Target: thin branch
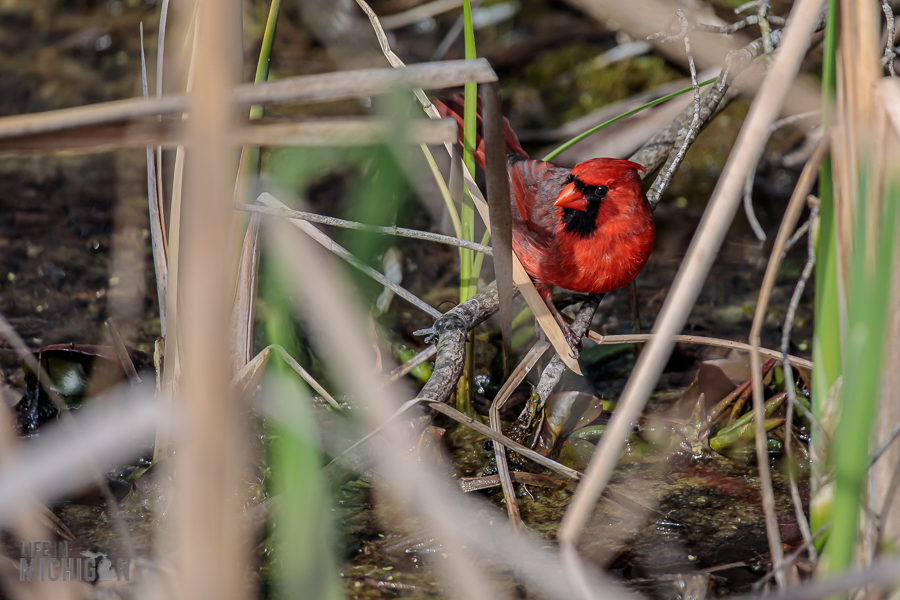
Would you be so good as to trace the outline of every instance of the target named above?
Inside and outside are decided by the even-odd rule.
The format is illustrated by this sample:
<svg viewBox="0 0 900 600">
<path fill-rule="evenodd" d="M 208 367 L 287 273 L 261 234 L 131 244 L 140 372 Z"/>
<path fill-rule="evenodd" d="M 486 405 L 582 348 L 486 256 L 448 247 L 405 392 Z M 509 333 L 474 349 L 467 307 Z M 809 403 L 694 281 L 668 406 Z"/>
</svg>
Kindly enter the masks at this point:
<svg viewBox="0 0 900 600">
<path fill-rule="evenodd" d="M 242 211 L 256 213 L 292 219 L 298 219 L 330 226 L 371 232 L 395 236 L 436 242 L 453 246 L 466 248 L 492 256 L 492 248 L 478 243 L 450 236 L 417 230 L 391 226 L 378 226 L 351 221 L 308 212 L 239 203 L 234 203 L 234 209 Z"/>
<path fill-rule="evenodd" d="M 881 559 L 868 568 L 850 570 L 834 577 L 819 579 L 807 584 L 795 586 L 777 593 L 767 594 L 750 594 L 733 597 L 733 600 L 814 600 L 832 597 L 849 592 L 866 585 L 870 591 L 877 588 L 894 588 L 900 580 L 900 560 L 895 555 Z"/>
<path fill-rule="evenodd" d="M 342 407 L 324 387 L 320 384 L 280 345 L 274 344 L 269 347 L 275 349 L 286 363 L 311 387 L 317 392 L 334 408 L 340 412 L 344 412 Z"/>
<path fill-rule="evenodd" d="M 703 24 L 699 24 L 692 26 L 691 30 L 696 31 L 728 35 L 731 35 L 747 27 L 760 23 L 760 19 L 758 15 L 751 15 L 741 20 L 726 26 L 722 26 Z M 768 22 L 783 26 L 786 20 L 776 16 L 769 16 L 767 19 Z"/>
<path fill-rule="evenodd" d="M 753 231 L 759 241 L 764 242 L 766 239 L 766 235 L 759 223 L 752 205 L 752 194 L 755 176 L 758 166 L 759 160 L 748 172 L 746 180 L 745 179 L 743 202 L 745 213 Z M 810 117 L 822 114 L 820 110 L 809 111 L 809 112 L 792 115 L 774 122 L 768 129 L 765 144 L 774 132 L 781 128 L 804 120 Z M 793 243 L 789 242 L 787 248 L 791 247 Z"/>
<path fill-rule="evenodd" d="M 500 320 L 503 345 L 503 374 L 509 374 L 511 355 L 512 316 L 514 288 L 513 279 L 512 219 L 510 201 L 510 188 L 507 155 L 499 92 L 496 84 L 486 84 L 482 86 L 483 105 L 483 128 L 485 144 L 486 178 L 492 243 L 497 249 L 497 255 L 493 257 L 494 269 L 500 300 Z"/>
<path fill-rule="evenodd" d="M 557 352 L 545 368 L 535 389 L 539 400 L 538 410 L 542 410 L 546 402 L 565 370 L 565 365 Z M 582 304 L 571 327 L 572 331 L 580 338 L 585 335 L 604 294 L 588 296 Z M 523 409 L 523 414 L 529 408 Z"/>
<path fill-rule="evenodd" d="M 455 21 L 430 58 L 431 61 L 437 61 L 442 60 L 453 44 L 464 30 L 464 19 L 462 14 Z M 471 10 L 475 12 L 484 0 L 472 0 L 471 5 Z"/>
<path fill-rule="evenodd" d="M 886 20 L 886 45 L 884 53 L 884 57 L 882 62 L 886 62 L 889 72 L 892 77 L 896 76 L 894 64 L 895 53 L 892 47 L 894 42 L 895 32 L 895 20 L 892 8 L 888 0 L 882 0 L 882 7 Z"/>
<path fill-rule="evenodd" d="M 390 289 L 399 296 L 436 319 L 442 317 L 441 313 L 402 287 L 396 284 L 381 273 L 365 264 L 344 248 L 335 242 L 328 236 L 307 222 L 299 219 L 289 218 L 291 223 L 332 252 L 382 285 Z M 268 192 L 263 192 L 256 200 L 268 206 L 283 209 L 288 208 Z"/>
<path fill-rule="evenodd" d="M 682 9 L 676 9 L 675 16 L 682 21 L 682 29 L 679 34 L 660 40 L 664 42 L 683 37 L 685 49 L 688 58 L 692 85 L 694 92 L 694 110 L 691 121 L 684 135 L 678 151 L 668 159 L 662 173 L 657 177 L 647 195 L 649 201 L 655 205 L 669 185 L 675 173 L 680 166 L 688 149 L 695 140 L 701 129 L 701 107 L 700 88 L 697 79 L 697 74 L 688 34 L 689 23 Z"/>
<path fill-rule="evenodd" d="M 770 21 L 771 19 L 768 15 L 771 3 L 770 0 L 758 0 L 757 5 L 757 16 L 765 53 L 770 58 L 774 50 L 774 45 L 771 39 L 771 30 Z"/>
<path fill-rule="evenodd" d="M 792 441 L 794 437 L 792 430 L 794 407 L 798 404 L 792 368 L 783 368 L 788 401 L 786 410 L 785 447 L 785 455 L 789 466 L 788 471 L 790 490 L 796 517 L 803 538 L 810 550 L 810 556 L 814 563 L 817 559 L 817 553 L 813 543 L 809 524 L 804 513 L 802 502 L 796 480 L 792 451 Z M 806 263 L 793 293 L 785 318 L 781 342 L 782 364 L 786 365 L 788 361 L 788 352 L 791 332 L 796 312 L 806 284 L 813 271 L 816 260 L 814 236 L 810 235 L 808 239 L 808 257 Z M 812 208 L 808 223 L 815 222 L 818 216 L 818 205 L 814 204 Z"/>
<path fill-rule="evenodd" d="M 785 245 L 785 251 L 789 251 L 807 232 L 810 226 L 810 220 L 808 219 L 804 224 L 799 227 Z"/>
<path fill-rule="evenodd" d="M 136 385 L 141 383 L 141 379 L 138 374 L 131 358 L 129 354 L 115 322 L 112 318 L 107 318 L 106 324 L 115 352 L 124 372 L 132 385 Z"/>
<path fill-rule="evenodd" d="M 479 422 L 467 416 L 441 401 L 425 398 L 419 398 L 419 400 L 435 410 L 468 427 L 494 441 L 499 443 L 526 458 L 554 472 L 574 480 L 582 479 L 582 474 L 540 454 L 508 438 Z"/>
<path fill-rule="evenodd" d="M 442 89 L 459 86 L 467 82 L 486 83 L 496 81 L 497 77 L 485 59 L 448 61 L 415 65 L 399 70 L 392 68 L 365 69 L 295 77 L 258 84 L 249 83 L 235 86 L 232 91 L 232 102 L 237 107 L 247 107 L 257 104 L 310 103 L 358 98 L 395 92 L 399 89 Z M 18 137 L 59 131 L 90 125 L 118 122 L 163 115 L 180 115 L 187 111 L 187 94 L 173 94 L 155 98 L 133 98 L 52 111 L 11 116 L 0 118 L 0 138 Z"/>
<path fill-rule="evenodd" d="M 759 0 L 752 0 L 740 5 L 734 9 L 734 14 L 740 14 L 757 6 Z"/>
<path fill-rule="evenodd" d="M 790 566 L 799 559 L 804 552 L 813 547 L 815 542 L 823 536 L 830 528 L 831 522 L 830 521 L 822 525 L 811 537 L 809 541 L 805 541 L 790 554 L 785 559 L 785 567 Z M 762 589 L 766 582 L 770 580 L 774 575 L 774 571 L 770 571 L 763 577 L 753 584 L 752 589 L 755 591 Z M 774 597 L 766 595 L 767 599 Z"/>
<path fill-rule="evenodd" d="M 414 368 L 428 360 L 435 355 L 437 350 L 436 346 L 432 344 L 427 347 L 411 359 L 393 370 L 387 377 L 385 381 L 385 386 L 393 383 L 413 370 Z"/>
<path fill-rule="evenodd" d="M 868 466 L 870 469 L 890 446 L 900 435 L 900 422 L 898 422 L 890 432 L 883 442 L 872 454 L 869 459 Z"/>
<path fill-rule="evenodd" d="M 463 0 L 435 0 L 414 7 L 407 10 L 381 18 L 382 25 L 385 30 L 389 30 L 401 28 L 455 9 L 463 6 Z"/>
<path fill-rule="evenodd" d="M 676 335 L 672 337 L 676 343 L 713 346 L 740 350 L 750 353 L 751 345 L 736 341 L 702 336 L 686 335 Z M 656 337 L 656 333 L 644 334 L 612 335 L 601 335 L 590 329 L 587 333 L 588 338 L 599 344 L 641 343 L 650 341 Z M 795 366 L 812 370 L 813 365 L 811 361 L 788 354 L 787 361 Z M 763 348 L 758 349 L 762 356 L 782 360 L 783 354 L 779 351 Z"/>
</svg>

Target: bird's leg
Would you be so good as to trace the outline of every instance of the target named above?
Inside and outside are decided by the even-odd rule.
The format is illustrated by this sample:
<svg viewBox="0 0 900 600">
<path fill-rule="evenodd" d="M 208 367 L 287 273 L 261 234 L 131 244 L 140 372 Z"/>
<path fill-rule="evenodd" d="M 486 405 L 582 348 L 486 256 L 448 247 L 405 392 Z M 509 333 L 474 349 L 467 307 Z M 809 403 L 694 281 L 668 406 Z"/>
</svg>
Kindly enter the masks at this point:
<svg viewBox="0 0 900 600">
<path fill-rule="evenodd" d="M 540 295 L 545 302 L 559 324 L 566 339 L 573 351 L 573 358 L 578 358 L 582 345 L 582 338 L 574 333 L 558 310 L 553 302 L 552 293 L 552 287 L 536 282 L 535 286 Z"/>
</svg>

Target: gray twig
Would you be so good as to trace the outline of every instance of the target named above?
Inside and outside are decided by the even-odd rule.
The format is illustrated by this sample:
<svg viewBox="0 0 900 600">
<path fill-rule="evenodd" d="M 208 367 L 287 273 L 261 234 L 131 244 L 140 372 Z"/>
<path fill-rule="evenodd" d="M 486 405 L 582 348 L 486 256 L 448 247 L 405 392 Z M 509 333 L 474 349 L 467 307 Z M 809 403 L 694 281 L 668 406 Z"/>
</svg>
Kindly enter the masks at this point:
<svg viewBox="0 0 900 600">
<path fill-rule="evenodd" d="M 683 38 L 691 31 L 696 31 L 727 35 L 731 35 L 747 27 L 765 22 L 765 26 L 760 25 L 761 29 L 765 28 L 765 35 L 771 36 L 770 22 L 780 25 L 785 25 L 785 19 L 775 16 L 768 16 L 752 15 L 729 25 L 713 25 L 700 23 L 691 25 L 682 18 L 685 14 L 677 15 L 682 9 L 678 9 L 675 16 L 682 21 L 682 27 L 680 31 L 672 35 L 666 36 L 662 31 L 648 36 L 648 40 L 669 43 Z M 762 10 L 764 5 L 767 14 L 769 4 L 768 0 L 763 3 L 753 2 L 754 7 L 758 5 L 758 10 Z M 765 49 L 765 36 L 762 42 Z M 673 20 L 667 28 L 671 26 Z"/>
<path fill-rule="evenodd" d="M 788 354 L 790 336 L 796 312 L 806 284 L 813 271 L 816 259 L 814 236 L 808 235 L 808 257 L 806 263 L 793 293 L 785 318 L 781 342 L 782 362 L 788 401 L 786 412 L 785 453 L 788 463 L 792 465 L 792 425 L 795 405 L 798 405 L 794 383 L 793 370 L 789 365 Z M 804 541 L 809 549 L 811 559 L 815 562 L 818 557 L 813 543 L 809 524 L 805 515 L 793 468 L 788 468 L 790 490 L 796 517 Z M 811 209 L 811 214 L 807 223 L 814 223 L 818 216 L 818 205 L 814 204 Z"/>
<path fill-rule="evenodd" d="M 748 10 L 756 7 L 758 3 L 758 0 L 752 0 L 740 5 L 734 9 L 734 14 L 740 14 Z"/>
<path fill-rule="evenodd" d="M 763 242 L 766 240 L 766 236 L 755 214 L 752 203 L 752 194 L 755 176 L 759 161 L 758 159 L 753 168 L 749 170 L 745 182 L 743 200 L 743 206 L 748 220 L 755 235 L 759 241 Z M 799 122 L 816 115 L 821 114 L 820 110 L 809 111 L 809 112 L 792 115 L 774 122 L 768 129 L 765 144 L 768 144 L 768 140 L 775 131 L 783 127 Z M 789 249 L 796 241 L 799 235 L 795 233 L 795 237 L 791 239 L 786 248 Z"/>
<path fill-rule="evenodd" d="M 751 15 L 741 20 L 726 26 L 711 25 L 705 24 L 698 24 L 691 27 L 691 31 L 696 31 L 729 35 L 733 34 L 747 27 L 760 23 L 760 19 L 758 15 Z M 772 23 L 783 26 L 786 22 L 783 18 L 775 16 L 767 16 L 768 23 Z"/>
<path fill-rule="evenodd" d="M 553 358 L 543 371 L 536 390 L 540 399 L 539 409 L 542 409 L 566 368 L 558 354 L 554 354 Z M 586 333 L 603 297 L 603 293 L 598 295 L 591 295 L 583 302 L 571 327 L 572 331 L 580 338 Z"/>
<path fill-rule="evenodd" d="M 683 135 L 678 151 L 668 159 L 662 172 L 657 178 L 647 194 L 648 199 L 653 207 L 657 203 L 663 192 L 669 185 L 675 173 L 680 166 L 689 147 L 695 140 L 701 129 L 701 101 L 700 88 L 697 79 L 696 69 L 688 35 L 689 25 L 687 18 L 681 9 L 677 9 L 675 13 L 676 17 L 681 20 L 682 25 L 681 32 L 674 36 L 665 37 L 661 39 L 663 43 L 683 38 L 686 52 L 688 59 L 694 96 L 693 113 L 690 123 Z"/>
<path fill-rule="evenodd" d="M 806 234 L 810 226 L 810 220 L 808 220 L 801 225 L 785 245 L 785 251 L 789 250 Z"/>
<path fill-rule="evenodd" d="M 774 50 L 774 46 L 771 39 L 771 33 L 770 18 L 768 14 L 770 7 L 770 0 L 758 0 L 757 5 L 757 17 L 763 43 L 765 55 L 770 58 Z"/>
<path fill-rule="evenodd" d="M 895 52 L 892 47 L 894 42 L 895 30 L 895 23 L 893 10 L 888 0 L 882 0 L 882 7 L 886 20 L 886 44 L 883 62 L 886 62 L 889 72 L 892 77 L 896 76 L 894 64 Z"/>
<path fill-rule="evenodd" d="M 888 0 L 881 0 L 881 8 L 884 12 L 884 19 L 887 25 L 887 40 L 884 47 L 884 58 L 887 62 L 888 71 L 892 77 L 896 77 L 897 73 L 894 69 L 894 60 L 895 52 L 892 47 L 894 44 L 894 10 Z"/>
<path fill-rule="evenodd" d="M 233 203 L 236 210 L 286 218 L 298 219 L 335 227 L 379 233 L 389 235 L 429 241 L 466 248 L 492 256 L 492 248 L 478 243 L 440 234 L 392 226 L 378 226 L 351 221 L 308 212 L 239 203 Z"/>
<path fill-rule="evenodd" d="M 441 313 L 404 288 L 396 284 L 381 273 L 365 264 L 354 255 L 338 244 L 320 230 L 311 225 L 307 222 L 299 219 L 291 218 L 290 222 L 323 246 L 382 285 L 388 288 L 400 297 L 436 319 L 441 317 Z M 268 192 L 264 192 L 257 198 L 258 202 L 281 209 L 286 208 L 280 201 Z"/>
<path fill-rule="evenodd" d="M 385 381 L 385 385 L 391 384 L 407 374 L 417 366 L 423 363 L 432 357 L 436 353 L 437 349 L 435 345 L 429 345 L 410 360 L 399 366 L 388 375 Z"/>
<path fill-rule="evenodd" d="M 448 398 L 462 373 L 465 357 L 465 344 L 467 333 L 494 313 L 499 309 L 499 299 L 495 282 L 491 282 L 485 289 L 466 301 L 457 305 L 439 318 L 429 329 L 417 331 L 415 335 L 425 336 L 426 343 L 433 343 L 436 339 L 437 353 L 432 376 L 419 393 L 417 398 L 442 402 Z"/>
</svg>

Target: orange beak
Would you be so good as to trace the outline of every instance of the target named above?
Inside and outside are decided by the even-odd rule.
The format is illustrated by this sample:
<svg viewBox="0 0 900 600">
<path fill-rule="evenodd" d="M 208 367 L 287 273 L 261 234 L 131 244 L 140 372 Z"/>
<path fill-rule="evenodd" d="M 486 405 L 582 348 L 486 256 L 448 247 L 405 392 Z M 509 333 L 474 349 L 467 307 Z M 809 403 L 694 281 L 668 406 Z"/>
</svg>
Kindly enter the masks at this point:
<svg viewBox="0 0 900 600">
<path fill-rule="evenodd" d="M 582 211 L 586 210 L 588 204 L 582 193 L 576 188 L 574 183 L 568 183 L 563 189 L 555 201 L 553 206 L 560 207 L 569 208 Z"/>
</svg>

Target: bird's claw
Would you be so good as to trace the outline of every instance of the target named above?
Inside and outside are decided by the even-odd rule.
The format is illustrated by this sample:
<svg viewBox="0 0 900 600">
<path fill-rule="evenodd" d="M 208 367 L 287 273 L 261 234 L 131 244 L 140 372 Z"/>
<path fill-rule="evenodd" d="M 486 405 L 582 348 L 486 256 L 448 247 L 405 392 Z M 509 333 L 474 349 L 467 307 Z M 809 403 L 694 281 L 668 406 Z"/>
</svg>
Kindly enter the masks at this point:
<svg viewBox="0 0 900 600">
<path fill-rule="evenodd" d="M 423 329 L 413 332 L 413 335 L 419 337 L 423 337 L 426 344 L 431 344 L 439 335 L 433 326 L 432 328 Z"/>
<path fill-rule="evenodd" d="M 565 333 L 564 331 L 566 340 L 570 347 L 572 351 L 569 355 L 573 360 L 577 360 L 580 355 L 580 351 L 582 347 L 582 339 L 570 330 Z"/>
</svg>

